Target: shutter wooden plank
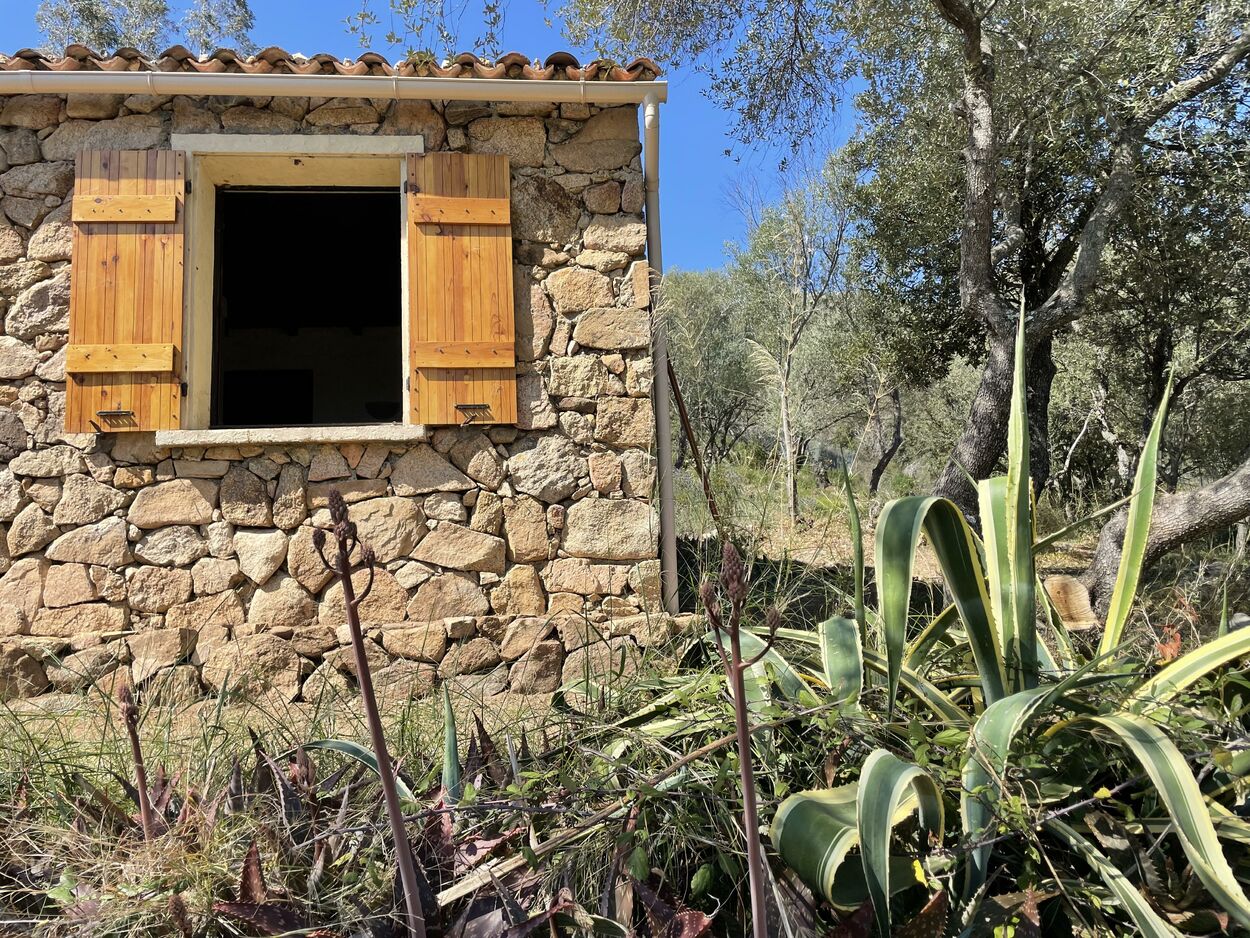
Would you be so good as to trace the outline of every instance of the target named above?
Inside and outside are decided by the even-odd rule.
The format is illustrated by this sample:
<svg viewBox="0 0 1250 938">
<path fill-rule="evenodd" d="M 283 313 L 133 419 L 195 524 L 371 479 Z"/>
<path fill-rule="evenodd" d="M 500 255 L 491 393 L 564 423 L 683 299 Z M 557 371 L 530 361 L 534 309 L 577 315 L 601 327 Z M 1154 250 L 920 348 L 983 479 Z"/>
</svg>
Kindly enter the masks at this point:
<svg viewBox="0 0 1250 938">
<path fill-rule="evenodd" d="M 67 372 L 77 374 L 116 372 L 128 373 L 141 372 L 172 372 L 174 367 L 174 346 L 170 344 L 117 344 L 113 345 L 72 345 L 67 350 L 65 367 Z"/>
<path fill-rule="evenodd" d="M 415 220 L 420 223 L 464 224 L 487 225 L 510 225 L 510 203 L 505 199 L 471 198 L 454 198 L 415 194 L 410 203 Z"/>
<path fill-rule="evenodd" d="M 85 151 L 78 157 L 73 239 L 66 422 L 68 432 L 105 432 L 178 428 L 181 400 L 180 368 L 182 322 L 185 155 L 167 150 L 129 151 Z M 78 202 L 114 207 L 101 218 L 78 213 Z M 172 218 L 164 211 L 148 213 L 118 207 L 172 204 Z"/>
<path fill-rule="evenodd" d="M 176 221 L 177 201 L 174 196 L 164 196 L 123 194 L 111 196 L 74 196 L 72 208 L 72 222 L 98 222 L 168 223 Z"/>
<path fill-rule="evenodd" d="M 514 367 L 515 363 L 515 343 L 492 341 L 462 341 L 458 342 L 412 342 L 412 359 L 415 367 L 435 367 L 469 369 Z"/>
<path fill-rule="evenodd" d="M 517 415 L 511 235 L 507 209 L 510 185 L 508 161 L 505 156 L 452 153 L 409 155 L 408 166 L 410 365 L 413 375 L 410 420 L 423 424 L 516 423 Z"/>
</svg>

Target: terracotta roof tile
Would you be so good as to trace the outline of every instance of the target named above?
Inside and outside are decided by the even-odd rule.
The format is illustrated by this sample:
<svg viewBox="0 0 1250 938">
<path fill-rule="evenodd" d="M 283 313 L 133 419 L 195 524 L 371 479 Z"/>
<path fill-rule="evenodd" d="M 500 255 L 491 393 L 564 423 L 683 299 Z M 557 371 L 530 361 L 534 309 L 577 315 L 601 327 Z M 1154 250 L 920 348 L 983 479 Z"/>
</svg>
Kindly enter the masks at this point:
<svg viewBox="0 0 1250 938">
<path fill-rule="evenodd" d="M 556 52 L 540 63 L 514 51 L 492 61 L 466 52 L 440 63 L 426 57 L 414 57 L 392 64 L 382 55 L 367 51 L 355 59 L 342 59 L 326 53 L 306 56 L 272 46 L 245 58 L 231 49 L 218 49 L 201 59 L 182 46 L 175 45 L 154 58 L 147 58 L 134 48 L 122 48 L 105 57 L 81 44 L 69 45 L 61 57 L 50 57 L 36 49 L 22 49 L 10 55 L 0 54 L 0 70 L 109 71 L 141 71 L 268 74 L 360 75 L 414 77 L 497 78 L 541 80 L 606 81 L 625 82 L 656 79 L 662 72 L 652 60 L 640 57 L 624 66 L 605 60 L 595 60 L 583 65 L 569 52 Z"/>
</svg>

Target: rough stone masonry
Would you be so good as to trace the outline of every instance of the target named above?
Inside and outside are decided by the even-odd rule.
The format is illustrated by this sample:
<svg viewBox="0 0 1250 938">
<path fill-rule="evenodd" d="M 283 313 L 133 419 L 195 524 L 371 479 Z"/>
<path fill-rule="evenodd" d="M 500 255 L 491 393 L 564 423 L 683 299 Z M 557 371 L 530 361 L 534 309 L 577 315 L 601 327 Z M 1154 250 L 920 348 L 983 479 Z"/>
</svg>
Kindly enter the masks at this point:
<svg viewBox="0 0 1250 938">
<path fill-rule="evenodd" d="M 354 686 L 342 595 L 313 549 L 313 529 L 328 526 L 327 493 L 337 487 L 380 564 L 362 612 L 378 687 L 400 695 L 425 693 L 441 679 L 458 681 L 478 696 L 551 694 L 562 681 L 632 665 L 641 647 L 670 635 L 674 625 L 660 613 L 650 341 L 640 148 L 635 108 L 575 105 L 394 102 L 352 99 L 22 95 L 0 100 L 0 694 L 0 700 L 110 688 L 122 679 L 160 700 L 189 699 L 227 689 L 311 701 Z M 163 149 L 178 132 L 422 134 L 427 149 L 504 154 L 511 158 L 520 425 L 435 430 L 427 443 L 158 448 L 151 433 L 82 435 L 63 432 L 74 158 L 83 148 Z"/>
</svg>

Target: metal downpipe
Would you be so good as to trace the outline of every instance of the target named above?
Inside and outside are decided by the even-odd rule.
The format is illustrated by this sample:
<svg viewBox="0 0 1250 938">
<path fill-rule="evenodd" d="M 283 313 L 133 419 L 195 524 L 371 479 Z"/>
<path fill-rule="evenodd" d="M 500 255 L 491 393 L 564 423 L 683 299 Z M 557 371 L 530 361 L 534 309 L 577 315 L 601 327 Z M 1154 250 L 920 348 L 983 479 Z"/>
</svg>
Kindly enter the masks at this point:
<svg viewBox="0 0 1250 938">
<path fill-rule="evenodd" d="M 667 342 L 662 320 L 656 315 L 659 284 L 663 271 L 659 199 L 659 95 L 649 94 L 644 101 L 644 156 L 647 253 L 651 276 L 650 282 L 653 317 L 654 408 L 655 412 L 660 496 L 660 533 L 661 593 L 665 610 L 670 614 L 679 613 L 671 416 Z"/>
</svg>

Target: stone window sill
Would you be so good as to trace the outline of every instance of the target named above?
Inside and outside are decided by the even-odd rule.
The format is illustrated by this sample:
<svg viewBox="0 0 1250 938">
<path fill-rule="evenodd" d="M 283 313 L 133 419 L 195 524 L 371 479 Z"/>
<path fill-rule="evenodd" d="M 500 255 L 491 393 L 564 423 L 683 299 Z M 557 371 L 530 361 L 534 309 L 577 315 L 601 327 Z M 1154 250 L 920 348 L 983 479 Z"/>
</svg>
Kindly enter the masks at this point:
<svg viewBox="0 0 1250 938">
<path fill-rule="evenodd" d="M 294 445 L 379 442 L 386 443 L 413 443 L 429 441 L 433 429 L 424 425 L 396 424 L 375 424 L 371 425 L 220 429 L 192 429 L 157 431 L 155 435 L 155 446 L 169 448 L 203 446 L 227 446 L 248 444 L 265 445 Z"/>
</svg>

